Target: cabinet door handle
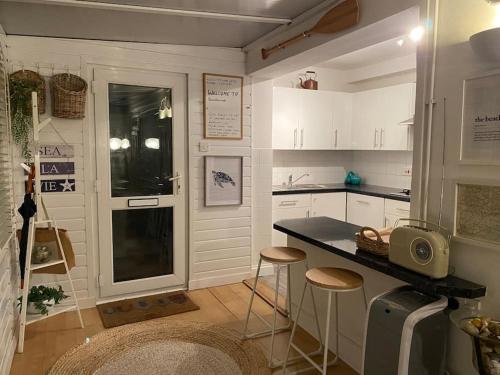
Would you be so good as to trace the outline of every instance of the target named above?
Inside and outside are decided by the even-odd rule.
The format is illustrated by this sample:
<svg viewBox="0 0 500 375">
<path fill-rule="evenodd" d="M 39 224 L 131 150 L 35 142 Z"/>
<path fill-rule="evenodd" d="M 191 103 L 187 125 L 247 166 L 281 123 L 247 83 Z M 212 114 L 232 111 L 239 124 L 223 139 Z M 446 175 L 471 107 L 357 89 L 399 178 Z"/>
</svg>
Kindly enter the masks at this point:
<svg viewBox="0 0 500 375">
<path fill-rule="evenodd" d="M 378 129 L 375 129 L 374 140 L 374 147 L 376 148 L 378 144 L 377 142 L 378 138 L 377 140 L 378 136 Z"/>
<path fill-rule="evenodd" d="M 301 129 L 301 140 L 300 145 L 301 149 L 303 147 L 304 137 L 304 129 Z"/>
<path fill-rule="evenodd" d="M 335 133 L 335 147 L 337 147 L 338 143 L 338 131 L 336 128 Z"/>
<path fill-rule="evenodd" d="M 383 142 L 384 130 L 382 127 L 380 130 L 380 147 L 384 146 L 383 145 Z"/>
<path fill-rule="evenodd" d="M 309 218 L 310 217 L 310 213 L 309 208 L 306 212 L 306 218 Z"/>
<path fill-rule="evenodd" d="M 295 127 L 294 132 L 294 148 L 298 147 L 297 146 L 297 130 Z"/>
<path fill-rule="evenodd" d="M 292 200 L 288 201 L 281 201 L 279 204 L 279 206 L 293 206 L 297 204 L 299 202 L 296 200 Z"/>
<path fill-rule="evenodd" d="M 371 204 L 367 201 L 358 200 L 355 202 L 362 204 L 368 205 Z"/>
</svg>

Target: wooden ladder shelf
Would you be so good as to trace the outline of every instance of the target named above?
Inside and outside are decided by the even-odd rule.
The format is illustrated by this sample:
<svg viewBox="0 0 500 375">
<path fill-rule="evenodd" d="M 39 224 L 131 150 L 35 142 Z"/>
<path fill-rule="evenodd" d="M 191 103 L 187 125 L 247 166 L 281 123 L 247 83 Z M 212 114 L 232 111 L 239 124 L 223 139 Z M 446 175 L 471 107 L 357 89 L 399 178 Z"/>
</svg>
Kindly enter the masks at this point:
<svg viewBox="0 0 500 375">
<path fill-rule="evenodd" d="M 50 118 L 45 120 L 41 123 L 39 122 L 37 92 L 32 92 L 32 107 L 33 129 L 35 152 L 35 174 L 36 178 L 34 182 L 35 198 L 36 205 L 41 207 L 30 220 L 26 253 L 24 284 L 22 291 L 22 303 L 19 322 L 19 338 L 17 352 L 22 353 L 24 349 L 25 330 L 27 325 L 31 324 L 55 315 L 69 311 L 76 310 L 80 323 L 82 329 L 84 325 L 77 297 L 60 237 L 58 227 L 56 221 L 50 218 L 45 207 L 41 191 L 40 176 L 39 131 L 50 122 Z M 59 264 L 64 264 L 71 291 L 72 303 L 59 305 L 55 307 L 46 315 L 39 314 L 33 315 L 27 314 L 28 296 L 32 271 L 44 269 Z M 52 260 L 46 263 L 40 264 L 32 264 L 32 254 L 35 243 L 35 234 L 37 226 L 43 225 L 55 231 L 57 245 L 61 258 Z M 44 216 L 42 220 L 39 220 L 39 212 Z"/>
</svg>

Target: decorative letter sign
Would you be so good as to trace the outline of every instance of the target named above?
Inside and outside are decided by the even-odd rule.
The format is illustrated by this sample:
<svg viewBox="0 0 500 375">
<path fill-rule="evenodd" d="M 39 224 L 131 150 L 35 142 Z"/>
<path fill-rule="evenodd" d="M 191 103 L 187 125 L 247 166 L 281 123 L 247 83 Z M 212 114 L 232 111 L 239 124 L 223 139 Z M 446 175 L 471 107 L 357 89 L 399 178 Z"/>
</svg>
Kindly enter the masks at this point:
<svg viewBox="0 0 500 375">
<path fill-rule="evenodd" d="M 41 158 L 70 158 L 74 157 L 74 147 L 71 145 L 40 145 L 39 149 Z"/>
<path fill-rule="evenodd" d="M 55 180 L 41 180 L 41 190 L 43 193 L 60 192 L 75 192 L 75 179 L 57 179 Z"/>
<path fill-rule="evenodd" d="M 61 175 L 74 174 L 75 172 L 74 166 L 74 162 L 40 162 L 40 175 Z"/>
<path fill-rule="evenodd" d="M 243 119 L 242 115 L 243 95 L 243 77 L 237 76 L 232 76 L 204 73 L 203 76 L 204 98 L 204 137 L 210 139 L 242 139 Z"/>
</svg>

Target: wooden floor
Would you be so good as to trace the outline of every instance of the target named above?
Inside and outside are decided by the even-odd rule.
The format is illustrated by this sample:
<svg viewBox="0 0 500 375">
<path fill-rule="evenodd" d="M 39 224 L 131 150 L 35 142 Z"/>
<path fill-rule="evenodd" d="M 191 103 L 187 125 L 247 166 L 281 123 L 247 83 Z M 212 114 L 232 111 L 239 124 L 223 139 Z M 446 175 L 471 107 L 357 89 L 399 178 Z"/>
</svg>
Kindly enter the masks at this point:
<svg viewBox="0 0 500 375">
<path fill-rule="evenodd" d="M 104 330 L 96 308 L 82 310 L 85 323 L 85 329 L 79 328 L 78 319 L 74 312 L 65 313 L 30 325 L 27 329 L 24 353 L 15 355 L 11 371 L 11 375 L 39 375 L 46 374 L 55 361 L 70 348 L 84 342 L 85 338 Z M 215 323 L 241 331 L 244 321 L 251 290 L 241 283 L 192 291 L 188 293 L 195 303 L 200 306 L 200 310 L 167 317 L 161 319 L 178 320 L 203 321 Z M 313 338 L 302 330 L 298 330 L 295 342 L 306 351 L 316 349 L 317 343 Z M 276 336 L 275 350 L 278 358 L 282 358 L 286 349 L 289 333 L 285 332 Z M 358 375 L 355 371 L 340 360 L 338 365 L 329 369 L 328 374 L 343 375 Z M 271 307 L 257 297 L 254 304 L 256 311 L 270 318 L 272 313 Z M 250 329 L 261 330 L 265 328 L 258 318 L 252 317 L 249 324 Z M 269 336 L 255 340 L 263 349 L 265 353 L 269 353 Z M 278 321 L 283 324 L 285 319 L 278 314 Z M 311 370 L 303 374 L 316 374 L 319 372 Z M 304 363 L 293 368 L 305 367 Z M 276 370 L 274 374 L 280 374 L 281 370 Z"/>
</svg>

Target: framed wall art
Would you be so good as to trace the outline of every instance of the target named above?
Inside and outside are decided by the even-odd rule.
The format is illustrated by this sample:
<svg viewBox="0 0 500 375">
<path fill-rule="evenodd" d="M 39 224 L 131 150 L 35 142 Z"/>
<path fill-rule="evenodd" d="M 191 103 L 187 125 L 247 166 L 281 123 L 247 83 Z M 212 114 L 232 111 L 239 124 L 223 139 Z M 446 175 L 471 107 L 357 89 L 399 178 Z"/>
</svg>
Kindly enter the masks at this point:
<svg viewBox="0 0 500 375">
<path fill-rule="evenodd" d="M 454 235 L 466 239 L 491 243 L 496 244 L 500 244 L 500 186 L 490 183 L 458 182 L 456 185 L 456 197 L 455 222 Z"/>
<path fill-rule="evenodd" d="M 203 86 L 204 94 L 203 98 L 204 110 L 204 137 L 208 139 L 242 139 L 243 135 L 243 117 L 242 113 L 243 103 L 243 77 L 237 76 L 203 73 Z"/>
<path fill-rule="evenodd" d="M 485 75 L 464 80 L 463 87 L 463 98 L 460 161 L 465 164 L 500 165 L 500 71 Z"/>
<path fill-rule="evenodd" d="M 205 206 L 242 205 L 243 156 L 205 156 Z"/>
</svg>

